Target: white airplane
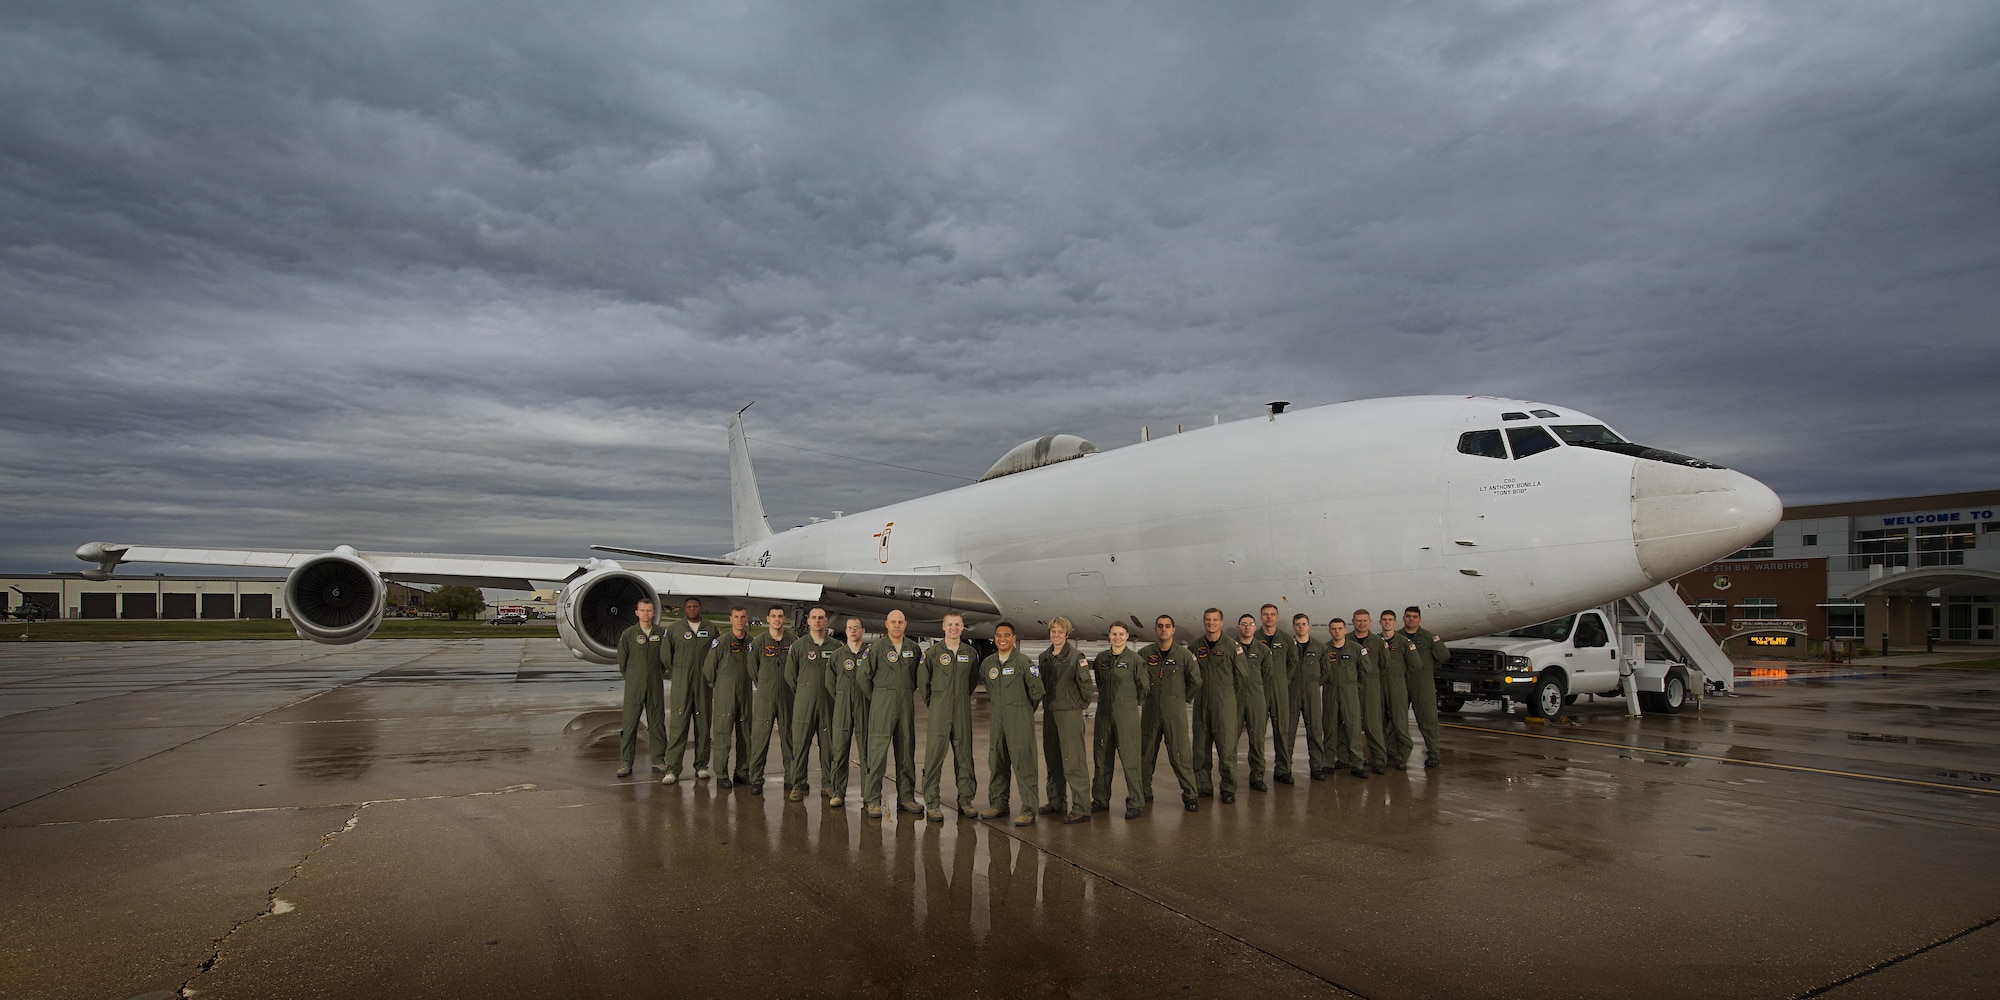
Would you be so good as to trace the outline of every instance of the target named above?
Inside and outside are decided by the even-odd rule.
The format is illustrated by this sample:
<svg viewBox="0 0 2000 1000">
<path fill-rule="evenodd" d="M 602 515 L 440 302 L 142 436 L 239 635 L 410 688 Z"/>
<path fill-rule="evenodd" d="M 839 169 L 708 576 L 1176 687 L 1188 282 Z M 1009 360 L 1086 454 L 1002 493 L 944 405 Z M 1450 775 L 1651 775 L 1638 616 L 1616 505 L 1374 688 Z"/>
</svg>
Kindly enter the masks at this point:
<svg viewBox="0 0 2000 1000">
<path fill-rule="evenodd" d="M 1368 399 L 1287 412 L 1180 433 L 1103 453 L 1074 435 L 1049 435 L 1014 448 L 979 483 L 773 534 L 758 495 L 739 412 L 729 420 L 734 549 L 721 560 L 601 546 L 597 550 L 641 561 L 361 552 L 344 545 L 327 550 L 220 550 L 89 543 L 76 551 L 100 580 L 124 562 L 289 568 L 283 603 L 300 637 L 333 644 L 359 641 L 377 628 L 384 610 L 384 579 L 525 589 L 561 586 L 558 631 L 576 657 L 609 664 L 638 599 L 724 598 L 792 604 L 815 602 L 874 621 L 900 607 L 919 633 L 934 634 L 944 611 L 959 610 L 976 636 L 1004 618 L 1025 626 L 1066 615 L 1083 638 L 1102 638 L 1111 622 L 1127 622 L 1142 639 L 1162 612 L 1189 626 L 1211 605 L 1234 615 L 1268 602 L 1321 623 L 1359 608 L 1423 607 L 1426 626 L 1449 640 L 1523 626 L 1634 594 L 1723 557 L 1770 532 L 1782 514 L 1778 496 L 1749 476 L 1685 456 L 1628 443 L 1602 421 L 1567 407 L 1479 395 Z"/>
</svg>

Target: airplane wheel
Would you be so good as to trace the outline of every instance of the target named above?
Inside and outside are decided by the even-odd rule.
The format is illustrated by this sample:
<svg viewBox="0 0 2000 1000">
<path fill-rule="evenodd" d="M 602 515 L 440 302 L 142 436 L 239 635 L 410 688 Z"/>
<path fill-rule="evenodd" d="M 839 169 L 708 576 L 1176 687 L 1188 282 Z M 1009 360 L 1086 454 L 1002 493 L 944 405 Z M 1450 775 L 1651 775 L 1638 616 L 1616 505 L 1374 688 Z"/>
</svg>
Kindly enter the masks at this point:
<svg viewBox="0 0 2000 1000">
<path fill-rule="evenodd" d="M 1566 702 L 1562 682 L 1559 677 L 1552 674 L 1544 674 L 1536 682 L 1527 705 L 1528 713 L 1533 716 L 1548 719 L 1558 718 Z"/>
<path fill-rule="evenodd" d="M 1458 696 L 1440 695 L 1438 699 L 1438 708 L 1440 712 L 1449 713 L 1455 713 L 1461 710 L 1465 703 L 1466 699 Z"/>
<path fill-rule="evenodd" d="M 1679 712 L 1686 706 L 1688 694 L 1687 678 L 1683 668 L 1676 667 L 1670 669 L 1665 678 L 1663 691 L 1654 697 L 1653 710 L 1666 714 L 1674 714 Z"/>
</svg>

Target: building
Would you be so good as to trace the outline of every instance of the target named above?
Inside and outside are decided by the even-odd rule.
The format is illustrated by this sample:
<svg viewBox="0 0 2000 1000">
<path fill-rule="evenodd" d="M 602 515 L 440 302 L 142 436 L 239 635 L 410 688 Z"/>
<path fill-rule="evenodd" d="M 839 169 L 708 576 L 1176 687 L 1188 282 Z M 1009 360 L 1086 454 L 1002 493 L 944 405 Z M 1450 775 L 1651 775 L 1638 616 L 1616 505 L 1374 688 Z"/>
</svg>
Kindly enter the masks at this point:
<svg viewBox="0 0 2000 1000">
<path fill-rule="evenodd" d="M 2000 490 L 1788 507 L 1771 537 L 1675 581 L 1677 588 L 1718 639 L 1739 631 L 1741 621 L 1802 619 L 1811 638 L 1855 639 L 1877 647 L 1886 639 L 1891 649 L 1923 646 L 1930 632 L 1943 642 L 2000 645 Z M 1732 639 L 1730 652 L 1749 651 Z"/>
<path fill-rule="evenodd" d="M 117 576 L 105 581 L 86 580 L 78 573 L 53 573 L 49 574 L 0 576 L 0 609 L 16 610 L 30 601 L 40 608 L 44 617 L 74 619 L 189 619 L 284 618 L 282 577 L 169 575 Z M 386 604 L 392 608 L 421 607 L 427 591 L 387 582 Z"/>
</svg>

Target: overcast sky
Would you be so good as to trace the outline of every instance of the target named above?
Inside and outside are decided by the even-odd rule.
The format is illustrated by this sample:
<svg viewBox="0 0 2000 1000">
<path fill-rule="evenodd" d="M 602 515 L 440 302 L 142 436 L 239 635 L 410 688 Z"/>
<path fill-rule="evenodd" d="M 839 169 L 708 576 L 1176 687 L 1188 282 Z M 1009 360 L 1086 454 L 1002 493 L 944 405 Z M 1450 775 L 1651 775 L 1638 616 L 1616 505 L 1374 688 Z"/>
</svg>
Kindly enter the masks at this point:
<svg viewBox="0 0 2000 1000">
<path fill-rule="evenodd" d="M 1590 410 L 1635 439 L 1742 468 L 1795 504 L 2000 486 L 2000 6 L 1989 2 L 1286 4 L 729 3 L 76 3 L 15 0 L 0 20 L 0 568 L 72 570 L 82 541 L 574 554 L 593 541 L 719 552 L 729 541 L 725 415 L 743 404 L 775 526 L 950 488 L 956 480 L 802 453 L 774 441 L 972 478 L 1019 440 L 1067 430 L 1111 449 L 1160 428 L 1256 415 L 1272 397 L 1301 405 L 1420 392 L 1512 394 Z"/>
</svg>

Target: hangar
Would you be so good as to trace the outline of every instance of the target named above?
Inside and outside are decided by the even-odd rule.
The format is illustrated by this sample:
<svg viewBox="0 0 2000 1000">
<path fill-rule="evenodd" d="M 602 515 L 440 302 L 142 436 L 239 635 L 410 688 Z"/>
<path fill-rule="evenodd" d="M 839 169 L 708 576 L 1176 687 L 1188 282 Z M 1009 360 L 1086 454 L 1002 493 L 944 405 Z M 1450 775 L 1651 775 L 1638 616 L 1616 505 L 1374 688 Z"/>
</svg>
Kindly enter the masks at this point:
<svg viewBox="0 0 2000 1000">
<path fill-rule="evenodd" d="M 44 617 L 71 619 L 284 619 L 283 577 L 166 575 L 119 577 L 102 581 L 86 580 L 78 572 L 0 576 L 0 610 L 18 611 L 23 604 L 31 602 L 40 608 Z M 421 606 L 425 591 L 390 583 L 387 599 L 392 606 L 407 607 Z"/>
</svg>

